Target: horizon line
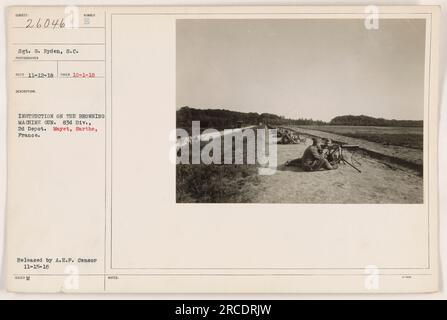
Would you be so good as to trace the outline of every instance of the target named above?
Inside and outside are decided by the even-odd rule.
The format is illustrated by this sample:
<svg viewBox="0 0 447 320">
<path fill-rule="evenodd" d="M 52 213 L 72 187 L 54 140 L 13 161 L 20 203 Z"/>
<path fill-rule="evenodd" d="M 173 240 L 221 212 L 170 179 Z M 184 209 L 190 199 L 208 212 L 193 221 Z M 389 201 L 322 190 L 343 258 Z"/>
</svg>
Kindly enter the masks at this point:
<svg viewBox="0 0 447 320">
<path fill-rule="evenodd" d="M 271 114 L 291 120 L 298 120 L 302 119 L 306 120 L 319 121 L 329 123 L 333 118 L 337 117 L 346 116 L 361 116 L 370 117 L 375 119 L 379 119 L 401 121 L 424 121 L 424 119 L 416 119 L 400 118 L 402 119 L 391 118 L 377 117 L 369 115 L 361 114 L 347 114 L 334 116 L 332 119 L 327 121 L 319 119 L 309 118 L 301 117 L 303 118 L 292 118 L 277 114 L 278 113 L 267 112 L 263 112 L 261 113 L 257 111 L 242 111 L 231 109 L 221 107 L 217 108 L 207 107 L 196 107 L 186 106 L 182 106 L 180 107 L 176 107 L 176 111 L 178 111 L 182 108 L 187 107 L 192 109 L 207 110 L 222 110 L 235 112 L 246 113 L 246 114 L 251 113 L 256 113 L 260 115 L 263 114 Z"/>
</svg>

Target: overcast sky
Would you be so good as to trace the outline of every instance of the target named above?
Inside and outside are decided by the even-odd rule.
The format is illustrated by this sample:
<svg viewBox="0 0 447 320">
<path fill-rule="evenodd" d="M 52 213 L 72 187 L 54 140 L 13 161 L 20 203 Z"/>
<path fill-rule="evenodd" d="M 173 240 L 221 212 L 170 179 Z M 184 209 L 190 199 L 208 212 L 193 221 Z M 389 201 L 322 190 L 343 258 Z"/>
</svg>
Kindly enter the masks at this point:
<svg viewBox="0 0 447 320">
<path fill-rule="evenodd" d="M 379 30 L 366 30 L 363 20 L 309 20 L 305 19 L 245 20 L 177 20 L 177 108 L 184 106 L 200 108 L 221 108 L 245 112 L 272 113 L 292 118 L 313 118 L 327 121 L 338 115 L 348 114 L 400 119 L 423 120 L 425 21 L 421 19 L 380 20 Z"/>
</svg>

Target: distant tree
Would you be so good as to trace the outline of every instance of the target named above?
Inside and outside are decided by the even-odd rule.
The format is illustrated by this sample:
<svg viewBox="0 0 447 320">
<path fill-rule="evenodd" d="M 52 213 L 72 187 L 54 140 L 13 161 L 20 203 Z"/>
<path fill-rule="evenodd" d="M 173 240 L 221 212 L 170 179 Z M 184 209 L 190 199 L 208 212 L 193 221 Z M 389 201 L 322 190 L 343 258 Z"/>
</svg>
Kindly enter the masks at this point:
<svg viewBox="0 0 447 320">
<path fill-rule="evenodd" d="M 332 119 L 329 123 L 331 125 L 339 125 L 362 126 L 373 126 L 396 127 L 423 127 L 423 120 L 402 120 L 390 119 L 392 120 L 381 118 L 376 118 L 364 115 L 357 116 L 351 115 L 345 115 L 343 116 L 338 116 Z"/>
<path fill-rule="evenodd" d="M 235 128 L 242 123 L 243 126 L 256 125 L 260 123 L 268 124 L 273 126 L 282 125 L 339 125 L 362 126 L 386 126 L 391 127 L 395 126 L 404 127 L 423 127 L 423 121 L 386 119 L 373 117 L 362 115 L 358 116 L 350 115 L 337 116 L 328 123 L 320 120 L 315 120 L 306 118 L 290 119 L 283 116 L 270 113 L 260 113 L 251 112 L 247 113 L 232 111 L 224 109 L 198 109 L 185 106 L 177 110 L 176 118 L 177 128 L 183 128 L 189 131 L 192 125 L 192 121 L 201 121 L 201 129 L 214 128 L 219 130 Z"/>
</svg>

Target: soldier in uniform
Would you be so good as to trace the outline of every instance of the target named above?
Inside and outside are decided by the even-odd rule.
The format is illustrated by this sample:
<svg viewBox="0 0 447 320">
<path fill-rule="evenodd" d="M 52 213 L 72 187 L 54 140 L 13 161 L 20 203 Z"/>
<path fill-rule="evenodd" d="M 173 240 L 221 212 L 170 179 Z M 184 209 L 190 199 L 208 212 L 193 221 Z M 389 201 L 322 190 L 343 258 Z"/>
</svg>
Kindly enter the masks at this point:
<svg viewBox="0 0 447 320">
<path fill-rule="evenodd" d="M 306 171 L 317 171 L 321 169 L 331 170 L 339 168 L 336 164 L 331 165 L 331 163 L 324 157 L 323 150 L 321 146 L 321 140 L 318 138 L 313 138 L 313 143 L 311 146 L 307 147 L 303 154 L 302 159 L 302 168 Z"/>
</svg>

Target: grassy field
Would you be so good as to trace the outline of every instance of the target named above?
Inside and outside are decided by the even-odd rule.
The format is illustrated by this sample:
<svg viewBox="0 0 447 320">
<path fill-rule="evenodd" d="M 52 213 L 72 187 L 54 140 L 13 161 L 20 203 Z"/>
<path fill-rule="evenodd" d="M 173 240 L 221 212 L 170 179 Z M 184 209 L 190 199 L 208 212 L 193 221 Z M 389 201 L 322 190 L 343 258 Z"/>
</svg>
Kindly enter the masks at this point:
<svg viewBox="0 0 447 320">
<path fill-rule="evenodd" d="M 257 167 L 254 165 L 209 165 L 200 164 L 196 165 L 176 165 L 176 191 L 177 203 L 237 203 L 250 202 L 250 198 L 247 192 L 247 185 L 257 182 Z"/>
<path fill-rule="evenodd" d="M 244 164 L 177 164 L 176 169 L 176 199 L 177 203 L 241 203 L 250 202 L 250 186 L 256 185 L 258 181 L 258 176 L 257 171 L 259 167 L 255 164 L 247 164 L 247 144 L 244 140 L 244 150 L 243 154 Z M 234 163 L 235 148 L 234 143 L 231 147 L 233 162 Z M 222 152 L 221 157 L 221 162 L 224 163 L 224 155 Z M 201 142 L 201 149 L 207 143 Z M 226 150 L 225 149 L 222 138 L 222 150 Z"/>
<path fill-rule="evenodd" d="M 419 127 L 383 127 L 361 126 L 299 126 L 303 128 L 312 129 L 337 134 L 349 137 L 361 139 L 386 145 L 391 145 L 402 146 L 422 150 L 423 146 L 423 128 Z"/>
</svg>

